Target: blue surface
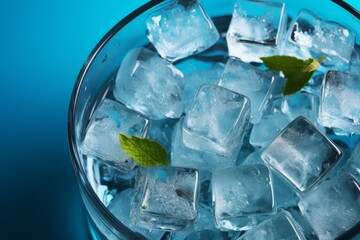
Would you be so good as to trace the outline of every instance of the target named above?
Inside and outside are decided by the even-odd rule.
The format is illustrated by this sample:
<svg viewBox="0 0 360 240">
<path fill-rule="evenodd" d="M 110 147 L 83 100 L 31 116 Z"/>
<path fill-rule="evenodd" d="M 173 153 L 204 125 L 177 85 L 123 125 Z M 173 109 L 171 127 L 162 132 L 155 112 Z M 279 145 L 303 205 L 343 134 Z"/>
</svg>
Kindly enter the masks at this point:
<svg viewBox="0 0 360 240">
<path fill-rule="evenodd" d="M 0 132 L 0 239 L 89 239 L 89 235 L 85 226 L 84 211 L 69 154 L 67 143 L 67 112 L 71 91 L 78 73 L 88 54 L 103 35 L 119 20 L 133 9 L 147 1 L 143 0 L 131 1 L 111 0 L 102 1 L 98 0 L 55 0 L 51 1 L 39 0 L 14 0 L 0 2 Z M 360 0 L 352 0 L 348 3 L 355 3 L 360 10 Z"/>
<path fill-rule="evenodd" d="M 0 114 L 1 118 L 0 135 L 0 239 L 89 239 L 84 217 L 84 209 L 69 154 L 67 143 L 67 112 L 70 95 L 78 73 L 88 54 L 103 35 L 125 15 L 147 1 L 135 1 L 125 4 L 118 0 L 101 1 L 97 0 L 56 0 L 52 1 L 38 0 L 0 1 Z"/>
</svg>

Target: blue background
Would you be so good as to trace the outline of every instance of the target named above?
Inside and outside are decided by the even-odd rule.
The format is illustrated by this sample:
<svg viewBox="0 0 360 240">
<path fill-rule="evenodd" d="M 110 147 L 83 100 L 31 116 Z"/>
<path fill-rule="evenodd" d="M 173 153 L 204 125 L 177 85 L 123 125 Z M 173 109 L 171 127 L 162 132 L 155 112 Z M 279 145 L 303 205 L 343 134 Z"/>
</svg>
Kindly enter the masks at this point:
<svg viewBox="0 0 360 240">
<path fill-rule="evenodd" d="M 112 0 L 55 0 L 51 1 L 41 0 L 18 0 L 4 1 L 0 2 L 0 200 L 0 239 L 89 239 L 89 234 L 85 226 L 84 211 L 69 153 L 67 142 L 67 112 L 70 95 L 78 73 L 88 54 L 103 35 L 123 17 L 137 7 L 146 2 L 145 0 L 130 1 Z M 360 10 L 360 0 L 349 1 Z"/>
</svg>

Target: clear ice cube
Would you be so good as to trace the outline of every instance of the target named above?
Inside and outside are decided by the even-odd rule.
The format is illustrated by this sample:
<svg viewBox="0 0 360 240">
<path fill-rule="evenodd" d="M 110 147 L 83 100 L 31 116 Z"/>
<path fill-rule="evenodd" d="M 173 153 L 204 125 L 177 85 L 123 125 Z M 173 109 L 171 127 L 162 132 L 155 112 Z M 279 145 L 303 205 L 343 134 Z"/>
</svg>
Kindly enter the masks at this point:
<svg viewBox="0 0 360 240">
<path fill-rule="evenodd" d="M 360 75 L 353 74 L 339 71 L 328 71 L 325 76 L 323 81 L 321 102 L 318 122 L 324 126 L 338 128 L 351 133 L 360 133 Z"/>
<path fill-rule="evenodd" d="M 217 168 L 221 168 L 235 166 L 237 155 L 227 157 L 212 153 L 202 151 L 189 148 L 185 145 L 183 141 L 182 130 L 183 118 L 175 126 L 172 140 L 171 159 L 171 165 L 181 167 L 193 167 L 199 169 L 203 177 L 205 173 L 207 175 Z"/>
<path fill-rule="evenodd" d="M 187 112 L 189 109 L 197 92 L 201 86 L 201 85 L 206 84 L 210 84 L 215 85 L 219 81 L 220 77 L 224 70 L 224 65 L 221 63 L 216 63 L 210 68 L 196 71 L 191 74 L 188 75 L 184 77 L 185 83 L 184 92 L 183 94 L 184 112 Z"/>
<path fill-rule="evenodd" d="M 319 59 L 324 56 L 326 56 L 326 60 L 322 64 L 326 66 L 334 66 L 348 68 L 355 42 L 355 34 L 349 29 L 337 23 L 321 19 L 313 13 L 305 8 L 298 12 L 298 15 L 291 24 L 288 34 L 286 43 L 285 45 L 289 55 L 296 56 L 303 59 L 311 57 Z"/>
<path fill-rule="evenodd" d="M 212 188 L 214 212 L 217 228 L 224 230 L 229 230 L 240 231 L 249 229 L 267 217 L 274 212 L 274 201 L 272 183 L 270 172 L 268 168 L 264 165 L 248 165 L 216 170 L 213 174 L 212 183 Z"/>
<path fill-rule="evenodd" d="M 305 238 L 301 230 L 301 229 L 289 213 L 285 211 L 281 211 L 272 217 L 266 220 L 247 232 L 236 240 L 305 240 Z"/>
<path fill-rule="evenodd" d="M 280 55 L 281 51 L 281 43 L 284 37 L 285 26 L 286 22 L 285 3 L 256 0 L 236 0 L 235 3 L 232 19 L 227 34 L 227 42 L 229 50 L 229 55 L 237 57 L 246 62 L 261 62 L 260 57 L 275 55 Z"/>
<path fill-rule="evenodd" d="M 199 191 L 199 174 L 197 170 L 188 168 L 172 167 L 148 167 L 148 168 L 139 168 L 136 183 L 137 191 L 134 198 L 132 211 L 131 212 L 133 224 L 149 229 L 178 230 L 186 229 L 193 224 L 197 216 Z"/>
<path fill-rule="evenodd" d="M 299 117 L 294 120 L 271 142 L 263 152 L 261 158 L 271 166 L 274 171 L 285 179 L 297 190 L 299 194 L 305 194 L 322 181 L 324 177 L 342 157 L 342 152 L 329 138 L 313 125 L 310 121 L 300 115 Z"/>
<path fill-rule="evenodd" d="M 123 171 L 130 171 L 135 165 L 132 159 L 125 153 L 120 144 L 119 138 L 119 134 L 122 134 L 130 136 L 134 135 L 140 137 L 146 137 L 149 121 L 137 113 L 125 107 L 119 103 L 109 99 L 104 99 L 95 110 L 88 125 L 84 139 L 81 146 L 81 153 L 90 156 L 114 166 Z"/>
<path fill-rule="evenodd" d="M 323 183 L 317 188 L 299 202 L 299 207 L 302 213 L 311 225 L 320 240 L 328 240 L 337 238 L 355 226 L 360 223 L 360 183 L 351 176 L 346 174 L 342 174 L 337 177 Z"/>
<path fill-rule="evenodd" d="M 208 152 L 226 156 L 231 156 L 239 152 L 250 116 L 250 101 L 244 96 L 222 87 L 211 85 L 203 85 L 198 92 L 194 101 L 190 109 L 187 113 L 184 120 L 182 131 L 184 144 L 188 147 L 194 149 Z"/>
<path fill-rule="evenodd" d="M 195 0 L 180 0 L 178 1 L 172 1 L 166 6 L 149 15 L 146 20 L 147 30 L 147 35 L 149 40 L 155 47 L 160 55 L 167 60 L 174 61 L 205 50 L 215 44 L 219 38 L 219 34 L 215 26 L 210 18 L 203 9 L 201 5 Z"/>
<path fill-rule="evenodd" d="M 228 59 L 225 68 L 218 85 L 229 89 L 240 94 L 244 95 L 250 99 L 251 103 L 251 117 L 250 121 L 255 124 L 259 122 L 262 116 L 263 111 L 272 97 L 280 92 L 279 90 L 283 83 L 283 79 L 275 75 L 271 72 L 261 70 L 247 63 L 243 62 L 237 58 L 232 57 Z"/>
<path fill-rule="evenodd" d="M 131 208 L 131 203 L 136 190 L 129 188 L 119 193 L 113 198 L 108 207 L 109 210 L 118 220 L 132 231 L 139 233 L 148 239 L 160 239 L 164 235 L 164 231 L 152 230 L 148 229 L 139 227 L 135 225 L 131 222 L 130 214 Z"/>
<path fill-rule="evenodd" d="M 171 64 L 158 56 L 153 52 L 146 48 L 137 48 L 129 51 L 122 62 L 116 77 L 116 81 L 114 91 L 115 98 L 131 109 L 135 110 L 152 119 L 158 120 L 168 118 L 179 118 L 183 111 L 182 99 L 184 84 L 183 73 Z"/>
</svg>

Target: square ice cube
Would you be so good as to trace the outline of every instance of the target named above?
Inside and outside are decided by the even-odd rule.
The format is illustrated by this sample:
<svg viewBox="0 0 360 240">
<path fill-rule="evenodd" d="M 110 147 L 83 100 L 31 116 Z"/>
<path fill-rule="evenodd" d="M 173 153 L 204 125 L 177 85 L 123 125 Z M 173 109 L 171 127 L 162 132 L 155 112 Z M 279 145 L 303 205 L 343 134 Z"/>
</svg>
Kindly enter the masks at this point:
<svg viewBox="0 0 360 240">
<path fill-rule="evenodd" d="M 272 217 L 266 220 L 247 232 L 236 240 L 304 240 L 306 239 L 303 234 L 299 225 L 295 221 L 291 215 L 286 211 L 281 211 Z"/>
<path fill-rule="evenodd" d="M 134 189 L 129 188 L 123 191 L 122 191 L 115 196 L 110 203 L 108 207 L 109 210 L 118 220 L 132 231 L 139 233 L 148 239 L 161 239 L 161 238 L 164 234 L 164 232 L 162 231 L 146 229 L 147 228 L 141 228 L 135 225 L 131 222 L 130 214 L 131 208 L 131 202 L 135 193 Z"/>
<path fill-rule="evenodd" d="M 189 148 L 184 144 L 183 139 L 182 131 L 183 117 L 175 126 L 172 138 L 171 161 L 171 166 L 186 167 L 190 167 L 197 168 L 201 172 L 202 176 L 206 173 L 210 173 L 214 170 L 218 168 L 223 168 L 228 167 L 235 166 L 237 155 L 227 157 L 216 154 L 193 149 Z"/>
<path fill-rule="evenodd" d="M 182 130 L 184 144 L 190 148 L 226 156 L 230 156 L 239 151 L 241 146 L 243 137 L 250 117 L 250 102 L 247 97 L 222 87 L 211 85 L 203 85 L 198 92 L 194 101 L 190 109 L 187 113 L 184 120 Z"/>
<path fill-rule="evenodd" d="M 188 168 L 172 167 L 149 167 L 139 169 L 136 181 L 137 192 L 134 198 L 132 212 L 132 220 L 135 225 L 150 229 L 175 230 L 185 229 L 193 224 L 197 216 L 199 189 L 199 174 L 197 170 Z"/>
<path fill-rule="evenodd" d="M 132 169 L 135 165 L 132 159 L 125 153 L 120 144 L 119 137 L 119 133 L 130 136 L 134 135 L 140 137 L 146 137 L 149 121 L 134 111 L 128 109 L 119 103 L 109 99 L 104 99 L 95 110 L 88 125 L 84 139 L 81 146 L 81 151 L 83 154 L 91 156 L 97 159 L 117 167 L 119 170 L 128 171 Z"/>
<path fill-rule="evenodd" d="M 272 183 L 270 172 L 268 168 L 264 165 L 248 165 L 242 166 L 217 170 L 213 173 L 212 184 L 213 204 L 216 223 L 217 227 L 222 230 L 229 230 L 240 231 L 249 229 L 274 212 L 274 201 Z"/>
<path fill-rule="evenodd" d="M 299 202 L 299 207 L 302 213 L 311 225 L 320 240 L 325 240 L 336 239 L 356 225 L 360 223 L 360 183 L 351 176 L 346 174 L 342 174 L 337 177 L 323 183 L 317 188 Z"/>
<path fill-rule="evenodd" d="M 232 19 L 227 34 L 227 42 L 229 50 L 229 55 L 237 57 L 246 62 L 261 62 L 260 57 L 268 56 L 277 54 L 280 55 L 281 51 L 280 43 L 282 42 L 285 29 L 286 18 L 285 9 L 285 3 L 256 0 L 236 0 L 235 3 Z"/>
<path fill-rule="evenodd" d="M 219 38 L 219 33 L 211 20 L 197 0 L 179 0 L 177 1 L 172 1 L 164 7 L 154 12 L 148 16 L 146 21 L 147 29 L 147 36 L 149 40 L 155 47 L 160 55 L 167 60 L 174 61 L 205 50 L 217 42 Z"/>
<path fill-rule="evenodd" d="M 129 51 L 122 62 L 116 77 L 116 81 L 114 91 L 115 98 L 131 109 L 135 110 L 152 119 L 179 118 L 183 111 L 182 99 L 184 84 L 182 72 L 147 48 L 137 48 Z"/>
<path fill-rule="evenodd" d="M 274 171 L 285 179 L 301 194 L 305 194 L 311 189 L 321 182 L 325 175 L 329 172 L 342 156 L 341 150 L 325 135 L 308 120 L 300 115 L 299 117 L 292 121 L 266 148 L 261 155 L 262 159 L 268 163 Z"/>
<path fill-rule="evenodd" d="M 263 110 L 265 109 L 270 99 L 276 94 L 280 92 L 280 89 L 283 83 L 283 79 L 274 75 L 274 74 L 268 71 L 264 71 L 257 68 L 249 64 L 243 62 L 236 58 L 230 57 L 227 62 L 223 73 L 218 84 L 218 85 L 229 89 L 233 91 L 244 95 L 250 99 L 251 103 L 251 117 L 250 121 L 255 124 L 259 122 L 261 118 Z"/>
<path fill-rule="evenodd" d="M 360 75 L 337 71 L 328 71 L 325 76 L 323 81 L 321 101 L 318 122 L 324 126 L 338 128 L 351 133 L 360 133 Z"/>
<path fill-rule="evenodd" d="M 307 9 L 301 9 L 292 23 L 287 35 L 286 46 L 287 51 L 292 55 L 304 59 L 311 57 L 319 59 L 326 55 L 326 59 L 323 63 L 323 65 L 330 66 L 344 67 L 348 69 L 348 65 L 350 61 L 355 42 L 355 34 L 349 29 L 337 23 L 329 21 L 323 20 Z"/>
</svg>

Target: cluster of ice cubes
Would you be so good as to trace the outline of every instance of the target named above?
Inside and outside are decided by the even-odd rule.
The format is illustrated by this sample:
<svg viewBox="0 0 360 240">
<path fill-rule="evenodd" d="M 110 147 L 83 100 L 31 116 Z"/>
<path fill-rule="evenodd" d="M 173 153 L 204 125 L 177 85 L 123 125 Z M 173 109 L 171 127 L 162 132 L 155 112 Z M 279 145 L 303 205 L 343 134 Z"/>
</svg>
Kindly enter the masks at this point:
<svg viewBox="0 0 360 240">
<path fill-rule="evenodd" d="M 105 170 L 112 173 L 103 184 L 100 179 L 101 193 L 111 192 L 108 208 L 126 227 L 150 239 L 271 239 L 335 239 L 354 230 L 360 223 L 360 143 L 355 149 L 344 140 L 360 134 L 360 76 L 349 67 L 359 52 L 355 48 L 355 34 L 342 25 L 319 18 L 308 10 L 301 10 L 291 22 L 286 15 L 286 7 L 283 3 L 258 0 L 236 0 L 233 14 L 227 33 L 221 35 L 198 1 L 194 0 L 171 1 L 149 15 L 146 21 L 147 35 L 157 52 L 144 47 L 130 50 L 123 60 L 117 74 L 114 89 L 97 106 L 86 129 L 80 150 L 83 155 L 108 166 Z M 259 68 L 260 57 L 285 53 L 301 57 L 327 57 L 322 69 L 328 72 L 318 73 L 301 92 L 284 97 L 281 92 L 285 79 L 277 73 Z M 172 164 L 168 167 L 139 167 L 122 149 L 118 137 L 119 133 L 153 139 L 165 146 Z M 220 36 L 227 39 L 228 57 L 221 62 L 204 53 L 203 58 L 211 59 L 211 64 L 196 57 L 219 41 Z M 345 165 L 334 173 L 334 169 L 341 164 Z M 344 151 L 352 152 L 351 157 L 344 155 Z"/>
</svg>

